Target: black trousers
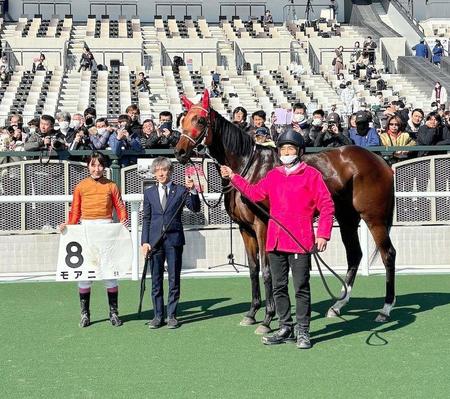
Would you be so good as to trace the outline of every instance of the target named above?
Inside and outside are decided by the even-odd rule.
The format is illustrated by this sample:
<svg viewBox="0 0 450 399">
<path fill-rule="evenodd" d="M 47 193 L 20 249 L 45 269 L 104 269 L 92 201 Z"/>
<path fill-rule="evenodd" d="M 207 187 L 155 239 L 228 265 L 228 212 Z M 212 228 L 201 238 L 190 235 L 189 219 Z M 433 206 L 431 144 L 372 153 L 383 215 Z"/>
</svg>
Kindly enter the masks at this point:
<svg viewBox="0 0 450 399">
<path fill-rule="evenodd" d="M 270 268 L 272 275 L 273 294 L 280 327 L 286 325 L 293 326 L 293 320 L 291 314 L 291 304 L 288 290 L 289 274 L 289 267 L 292 271 L 295 296 L 296 300 L 296 320 L 299 328 L 309 329 L 311 313 L 310 272 L 311 264 L 311 256 L 308 254 L 297 254 L 275 251 L 269 253 Z"/>
<path fill-rule="evenodd" d="M 152 290 L 151 294 L 154 311 L 154 317 L 164 320 L 164 293 L 163 289 L 164 269 L 164 263 L 167 259 L 168 273 L 168 283 L 169 289 L 167 307 L 167 318 L 175 317 L 177 313 L 177 308 L 180 296 L 180 277 L 182 266 L 182 260 L 183 246 L 173 246 L 168 243 L 165 239 L 155 251 L 153 255 L 151 268 L 152 284 Z"/>
</svg>

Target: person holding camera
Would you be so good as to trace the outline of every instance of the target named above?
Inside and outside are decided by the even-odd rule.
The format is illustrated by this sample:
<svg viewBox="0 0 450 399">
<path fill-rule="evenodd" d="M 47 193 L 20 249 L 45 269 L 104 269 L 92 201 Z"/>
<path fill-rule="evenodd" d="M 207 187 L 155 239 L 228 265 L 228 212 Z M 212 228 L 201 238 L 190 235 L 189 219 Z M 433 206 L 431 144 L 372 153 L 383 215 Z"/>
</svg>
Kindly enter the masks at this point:
<svg viewBox="0 0 450 399">
<path fill-rule="evenodd" d="M 317 136 L 313 146 L 318 147 L 338 147 L 346 145 L 351 145 L 352 141 L 345 135 L 344 135 L 339 116 L 335 113 L 330 113 L 327 118 L 327 122 L 324 126 L 321 133 Z"/>
<path fill-rule="evenodd" d="M 132 150 L 138 152 L 142 151 L 142 146 L 140 140 L 140 134 L 130 132 L 130 127 L 132 122 L 130 117 L 126 114 L 121 114 L 118 119 L 118 126 L 117 130 L 112 132 L 109 137 L 108 144 L 115 155 L 119 157 L 122 167 L 137 163 L 137 156 L 131 155 L 123 156 L 123 152 L 127 150 Z"/>
<path fill-rule="evenodd" d="M 166 149 L 175 147 L 180 137 L 180 133 L 172 128 L 173 124 L 172 118 L 172 114 L 168 111 L 164 111 L 159 114 L 159 125 L 155 131 L 155 134 L 149 137 L 149 141 L 147 144 L 151 146 L 151 148 L 159 148 Z"/>
<path fill-rule="evenodd" d="M 127 128 L 130 134 L 134 134 L 140 136 L 142 130 L 142 126 L 140 122 L 140 111 L 139 107 L 135 104 L 132 104 L 127 107 L 125 111 L 126 113 L 130 118 L 130 123 Z"/>
<path fill-rule="evenodd" d="M 109 124 L 107 118 L 98 118 L 95 123 L 95 127 L 93 127 L 88 130 L 89 136 L 90 148 L 97 150 L 101 150 L 106 149 L 110 136 L 114 130 Z"/>
<path fill-rule="evenodd" d="M 54 130 L 55 120 L 52 116 L 48 115 L 41 115 L 39 122 L 39 128 L 35 132 L 31 133 L 24 147 L 26 151 L 40 151 L 53 149 L 59 151 L 57 150 L 61 150 L 66 149 L 65 138 L 63 134 Z"/>
<path fill-rule="evenodd" d="M 145 75 L 144 72 L 140 72 L 138 75 L 138 77 L 135 81 L 135 86 L 137 91 L 142 92 L 150 92 L 150 84 Z"/>
</svg>

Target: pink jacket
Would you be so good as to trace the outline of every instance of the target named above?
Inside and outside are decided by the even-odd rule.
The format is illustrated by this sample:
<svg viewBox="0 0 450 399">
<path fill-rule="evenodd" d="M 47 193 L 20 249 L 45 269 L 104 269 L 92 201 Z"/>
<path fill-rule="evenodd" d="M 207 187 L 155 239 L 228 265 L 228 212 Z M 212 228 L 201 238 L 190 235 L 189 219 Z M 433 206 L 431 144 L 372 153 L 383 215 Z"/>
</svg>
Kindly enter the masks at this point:
<svg viewBox="0 0 450 399">
<path fill-rule="evenodd" d="M 302 162 L 297 169 L 287 174 L 284 166 L 277 167 L 268 172 L 266 176 L 257 183 L 253 185 L 239 175 L 233 175 L 232 184 L 248 198 L 255 203 L 268 198 L 270 203 L 270 213 L 287 228 L 308 251 L 312 250 L 315 240 L 313 225 L 313 218 L 318 210 L 319 214 L 317 236 L 329 240 L 331 235 L 333 221 L 334 205 L 329 191 L 324 182 L 320 172 Z M 266 247 L 267 252 L 275 250 L 292 253 L 305 253 L 293 239 L 270 218 L 268 227 Z"/>
</svg>

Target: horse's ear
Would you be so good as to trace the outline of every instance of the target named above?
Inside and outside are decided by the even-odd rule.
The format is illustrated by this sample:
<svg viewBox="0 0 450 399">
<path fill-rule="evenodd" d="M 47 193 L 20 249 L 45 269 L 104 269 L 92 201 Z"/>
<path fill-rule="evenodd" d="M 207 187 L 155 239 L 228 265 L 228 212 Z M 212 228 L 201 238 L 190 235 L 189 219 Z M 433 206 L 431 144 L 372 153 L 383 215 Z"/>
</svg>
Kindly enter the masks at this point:
<svg viewBox="0 0 450 399">
<path fill-rule="evenodd" d="M 188 110 L 192 107 L 193 103 L 184 95 L 180 97 L 182 98 L 181 99 L 182 103 L 187 110 Z"/>
<path fill-rule="evenodd" d="M 202 98 L 202 107 L 207 110 L 209 109 L 210 103 L 209 99 L 210 101 L 209 91 L 206 89 L 205 88 Z"/>
</svg>

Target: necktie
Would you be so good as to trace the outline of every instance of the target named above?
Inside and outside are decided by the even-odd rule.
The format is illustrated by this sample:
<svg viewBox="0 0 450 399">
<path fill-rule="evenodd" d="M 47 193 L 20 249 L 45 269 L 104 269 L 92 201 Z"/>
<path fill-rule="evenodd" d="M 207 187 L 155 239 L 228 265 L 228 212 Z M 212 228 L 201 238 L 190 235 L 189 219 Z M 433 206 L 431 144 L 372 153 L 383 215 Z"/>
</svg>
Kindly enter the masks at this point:
<svg viewBox="0 0 450 399">
<path fill-rule="evenodd" d="M 167 202 L 168 193 L 167 192 L 167 186 L 162 184 L 163 194 L 161 202 L 162 209 L 164 210 L 166 206 Z"/>
</svg>

